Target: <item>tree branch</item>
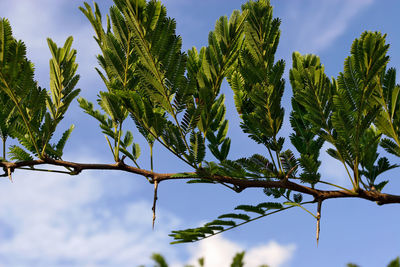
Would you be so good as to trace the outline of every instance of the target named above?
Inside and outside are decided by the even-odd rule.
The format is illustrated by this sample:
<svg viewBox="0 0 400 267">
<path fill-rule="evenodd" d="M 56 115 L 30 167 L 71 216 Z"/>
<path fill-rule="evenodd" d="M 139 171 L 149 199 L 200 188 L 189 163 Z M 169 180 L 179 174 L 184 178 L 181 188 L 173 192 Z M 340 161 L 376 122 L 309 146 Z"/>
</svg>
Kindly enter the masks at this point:
<svg viewBox="0 0 400 267">
<path fill-rule="evenodd" d="M 285 179 L 276 181 L 274 180 L 257 180 L 216 175 L 209 177 L 200 177 L 196 172 L 184 173 L 157 173 L 147 170 L 134 167 L 126 164 L 122 161 L 113 164 L 81 163 L 46 158 L 36 160 L 17 162 L 0 162 L 0 167 L 3 167 L 5 177 L 10 176 L 15 169 L 26 167 L 31 167 L 39 165 L 46 165 L 60 166 L 73 169 L 69 174 L 76 175 L 85 170 L 118 170 L 140 175 L 150 179 L 151 183 L 159 182 L 170 180 L 197 179 L 205 179 L 219 183 L 229 184 L 242 190 L 249 188 L 282 188 L 306 194 L 314 197 L 315 201 L 337 198 L 359 198 L 375 202 L 379 205 L 400 203 L 400 195 L 385 194 L 375 190 L 369 191 L 360 189 L 356 192 L 352 192 L 347 190 L 321 190 L 298 184 Z"/>
</svg>

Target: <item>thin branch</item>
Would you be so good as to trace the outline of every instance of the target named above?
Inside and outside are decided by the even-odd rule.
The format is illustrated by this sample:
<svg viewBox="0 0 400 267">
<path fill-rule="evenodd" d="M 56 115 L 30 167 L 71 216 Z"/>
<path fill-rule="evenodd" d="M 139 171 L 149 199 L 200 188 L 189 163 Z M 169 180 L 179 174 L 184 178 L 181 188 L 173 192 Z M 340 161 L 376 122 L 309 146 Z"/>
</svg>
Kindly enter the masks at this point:
<svg viewBox="0 0 400 267">
<path fill-rule="evenodd" d="M 350 193 L 351 193 L 355 194 L 354 193 L 353 191 L 341 186 L 328 182 L 320 180 L 317 182 L 329 185 L 335 187 L 339 188 L 346 191 Z"/>
<path fill-rule="evenodd" d="M 73 171 L 63 171 L 57 170 L 45 169 L 29 168 L 22 167 L 17 169 L 24 170 L 35 171 L 46 172 L 59 173 L 63 174 L 67 174 L 74 175 Z"/>
<path fill-rule="evenodd" d="M 232 229 L 243 225 L 251 222 L 262 218 L 279 212 L 282 211 L 292 208 L 296 206 L 289 206 L 271 212 L 269 213 L 264 214 L 251 219 L 235 225 L 224 229 L 218 232 L 213 233 L 204 237 L 198 240 L 203 240 L 211 237 L 222 233 L 228 231 Z M 308 203 L 312 203 L 314 202 L 310 202 Z M 307 203 L 302 203 L 305 204 Z"/>
<path fill-rule="evenodd" d="M 301 203 L 297 203 L 292 201 L 287 197 L 284 194 L 283 196 L 284 198 L 288 200 L 287 205 L 295 206 L 299 207 L 308 213 L 312 216 L 317 219 L 317 216 L 315 215 L 310 211 L 301 205 Z"/>
<path fill-rule="evenodd" d="M 6 137 L 4 137 L 2 138 L 3 148 L 3 159 L 6 160 Z"/>
<path fill-rule="evenodd" d="M 224 229 L 218 232 L 211 234 L 199 239 L 199 240 L 203 240 L 211 237 L 222 233 L 228 231 L 232 229 L 243 225 L 251 222 L 262 218 L 279 212 L 282 211 L 290 209 L 296 206 L 288 206 L 280 209 L 275 210 L 271 212 L 258 216 L 251 219 L 235 225 Z M 310 204 L 314 203 L 314 201 L 310 201 L 308 202 L 304 202 L 300 204 Z"/>
<path fill-rule="evenodd" d="M 149 133 L 162 145 L 168 150 L 184 162 L 190 166 L 194 168 L 196 168 L 196 166 L 192 165 L 189 161 L 184 158 L 179 154 L 178 154 L 170 147 L 166 144 L 164 140 L 161 140 L 159 136 L 158 136 L 149 129 L 145 124 L 141 123 L 140 118 L 137 118 L 134 113 L 131 113 L 132 115 L 139 124 Z"/>
<path fill-rule="evenodd" d="M 153 143 L 149 143 L 150 153 L 150 165 L 152 173 L 154 171 L 153 160 Z"/>
<path fill-rule="evenodd" d="M 221 185 L 222 185 L 236 192 L 237 192 L 237 189 L 235 187 L 228 185 L 224 183 L 221 183 Z"/>
</svg>

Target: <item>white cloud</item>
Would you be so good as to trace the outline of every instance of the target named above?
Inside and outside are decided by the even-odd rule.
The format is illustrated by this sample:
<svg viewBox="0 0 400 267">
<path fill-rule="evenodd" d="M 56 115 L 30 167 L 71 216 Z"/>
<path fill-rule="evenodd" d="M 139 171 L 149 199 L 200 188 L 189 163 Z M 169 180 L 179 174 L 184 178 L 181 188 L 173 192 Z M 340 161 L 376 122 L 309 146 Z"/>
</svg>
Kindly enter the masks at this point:
<svg viewBox="0 0 400 267">
<path fill-rule="evenodd" d="M 151 231 L 151 203 L 147 201 L 122 200 L 125 196 L 121 195 L 118 200 L 113 199 L 113 193 L 108 192 L 109 188 L 103 185 L 104 175 L 84 173 L 77 177 L 64 176 L 47 174 L 27 175 L 20 170 L 15 176 L 12 184 L 3 179 L 0 189 L 1 200 L 0 205 L 0 266 L 60 266 L 64 264 L 71 266 L 134 266 L 151 262 L 150 255 L 154 252 L 161 252 L 174 261 L 177 255 L 173 247 L 169 245 L 168 232 L 179 224 L 178 218 L 162 210 L 158 212 L 156 230 Z"/>
<path fill-rule="evenodd" d="M 295 250 L 295 245 L 292 244 L 284 246 L 280 245 L 275 241 L 271 241 L 266 245 L 259 246 L 251 249 L 246 253 L 245 260 L 248 267 L 255 267 L 260 265 L 266 263 L 271 267 L 284 266 L 292 257 L 293 253 Z"/>
<path fill-rule="evenodd" d="M 112 178 L 113 172 L 86 172 L 74 177 L 55 174 L 26 172 L 21 170 L 14 173 L 14 183 L 10 183 L 5 177 L 1 182 L 0 191 L 2 198 L 0 205 L 0 266 L 136 266 L 140 264 L 152 264 L 150 257 L 154 252 L 163 254 L 171 266 L 182 267 L 184 263 L 180 256 L 183 248 L 169 245 L 170 239 L 167 234 L 173 229 L 179 228 L 181 223 L 180 219 L 164 210 L 158 210 L 155 232 L 151 230 L 151 202 L 129 198 L 135 191 L 135 183 L 130 176 L 128 182 L 120 182 L 120 173 L 118 179 Z M 294 244 L 282 245 L 272 241 L 256 246 L 244 246 L 219 236 L 215 236 L 190 246 L 188 251 L 190 262 L 195 263 L 199 257 L 205 257 L 207 267 L 229 266 L 236 252 L 247 251 L 245 257 L 246 267 L 254 267 L 267 263 L 272 267 L 282 267 L 289 263 L 295 249 Z M 75 159 L 80 162 L 88 162 L 88 157 L 80 156 Z M 111 179 L 117 184 L 112 186 L 108 183 Z M 96 162 L 96 158 L 90 160 Z"/>
<path fill-rule="evenodd" d="M 293 48 L 304 53 L 316 53 L 326 48 L 345 32 L 350 23 L 355 16 L 364 9 L 372 4 L 374 0 L 331 0 L 329 1 L 310 1 L 300 2 L 292 1 L 292 5 L 288 5 L 290 8 L 286 12 L 283 22 L 283 36 L 289 39 L 288 43 L 292 44 Z"/>
<path fill-rule="evenodd" d="M 295 250 L 295 244 L 281 245 L 274 241 L 269 241 L 267 244 L 250 247 L 243 246 L 220 236 L 215 236 L 201 241 L 195 246 L 190 249 L 192 256 L 190 262 L 192 264 L 196 264 L 198 258 L 204 257 L 205 261 L 205 267 L 213 267 L 230 266 L 230 265 L 235 254 L 239 252 L 246 251 L 244 261 L 246 267 L 257 267 L 263 264 L 267 264 L 271 267 L 280 267 L 287 266 L 292 257 Z"/>
<path fill-rule="evenodd" d="M 233 256 L 237 253 L 242 251 L 243 249 L 237 244 L 221 237 L 222 236 L 217 236 L 201 241 L 195 246 L 189 249 L 192 255 L 190 263 L 193 264 L 200 258 L 205 257 L 205 267 L 230 266 Z"/>
</svg>

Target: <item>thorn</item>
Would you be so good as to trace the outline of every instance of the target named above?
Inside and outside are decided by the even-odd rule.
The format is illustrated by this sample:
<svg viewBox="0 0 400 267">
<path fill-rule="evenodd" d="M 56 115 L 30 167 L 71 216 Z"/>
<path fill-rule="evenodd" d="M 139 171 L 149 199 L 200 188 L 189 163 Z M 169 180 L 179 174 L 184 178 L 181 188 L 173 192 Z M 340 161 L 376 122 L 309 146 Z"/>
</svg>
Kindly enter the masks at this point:
<svg viewBox="0 0 400 267">
<path fill-rule="evenodd" d="M 318 200 L 317 215 L 317 225 L 316 234 L 317 248 L 319 243 L 320 229 L 320 224 L 321 214 L 322 200 Z"/>
<path fill-rule="evenodd" d="M 153 212 L 152 224 L 152 228 L 154 231 L 154 227 L 156 218 L 156 204 L 158 197 L 157 198 L 158 184 L 158 180 L 155 179 L 154 182 L 154 197 L 152 210 Z"/>
<path fill-rule="evenodd" d="M 285 177 L 285 181 L 287 181 L 295 170 L 297 169 L 298 165 L 294 165 L 296 166 L 292 167 L 286 175 Z"/>
<path fill-rule="evenodd" d="M 13 183 L 12 177 L 11 174 L 12 173 L 11 168 L 7 168 L 7 173 L 9 178 L 12 183 Z"/>
</svg>

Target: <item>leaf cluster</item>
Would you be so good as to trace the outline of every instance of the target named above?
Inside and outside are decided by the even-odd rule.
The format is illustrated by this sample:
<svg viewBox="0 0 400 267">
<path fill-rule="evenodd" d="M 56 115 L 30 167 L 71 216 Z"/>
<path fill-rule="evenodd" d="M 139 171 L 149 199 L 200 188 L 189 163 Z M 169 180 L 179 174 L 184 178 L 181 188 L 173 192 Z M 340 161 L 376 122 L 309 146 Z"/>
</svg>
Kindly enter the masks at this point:
<svg viewBox="0 0 400 267">
<path fill-rule="evenodd" d="M 389 45 L 385 43 L 386 36 L 378 32 L 364 32 L 352 45 L 351 54 L 345 61 L 343 70 L 336 79 L 329 79 L 324 72 L 324 68 L 317 56 L 313 55 L 301 55 L 297 52 L 293 54 L 293 67 L 290 71 L 290 79 L 293 90 L 291 122 L 294 132 L 291 136 L 291 141 L 301 155 L 299 162 L 304 171 L 301 177 L 303 181 L 314 183 L 319 181 L 320 175 L 317 171 L 320 164 L 318 158 L 320 150 L 324 142 L 330 143 L 331 147 L 327 151 L 329 155 L 342 162 L 353 185 L 355 191 L 361 186 L 368 190 L 372 189 L 381 191 L 387 182 L 375 183 L 377 176 L 398 166 L 390 163 L 386 157 L 380 157 L 378 151 L 379 145 L 389 152 L 395 155 L 398 144 L 397 122 L 395 116 L 398 112 L 398 87 L 395 83 L 395 69 L 386 69 L 389 58 L 387 54 Z"/>
<path fill-rule="evenodd" d="M 316 218 L 319 229 L 321 203 L 329 193 L 335 193 L 334 197 L 361 197 L 369 200 L 389 196 L 380 193 L 389 182 L 380 178 L 398 166 L 379 154 L 384 150 L 400 158 L 400 87 L 396 82 L 396 69 L 388 67 L 389 58 L 385 35 L 378 32 L 365 32 L 353 42 L 349 56 L 345 59 L 343 71 L 335 78 L 328 78 L 318 56 L 293 53 L 293 64 L 288 75 L 293 93 L 291 102 L 290 123 L 293 130 L 289 137 L 292 145 L 291 149 L 280 134 L 285 113 L 281 103 L 285 86 L 284 73 L 285 61 L 275 59 L 280 37 L 280 18 L 273 18 L 273 8 L 268 0 L 249 1 L 231 15 L 217 20 L 214 30 L 209 33 L 207 46 L 198 49 L 194 47 L 186 52 L 182 51 L 182 39 L 176 32 L 176 21 L 167 16 L 166 8 L 157 0 L 115 0 L 105 19 L 96 3 L 92 6 L 86 3 L 80 9 L 92 25 L 100 52 L 97 56 L 99 66 L 96 70 L 104 84 L 104 90 L 99 92 L 96 105 L 83 98 L 78 99 L 81 108 L 89 115 L 97 120 L 115 162 L 111 168 L 128 167 L 155 183 L 155 202 L 158 182 L 170 179 L 191 179 L 190 183 L 219 183 L 237 192 L 244 190 L 247 183 L 259 183 L 266 196 L 284 201 L 277 203 L 265 202 L 254 205 L 241 205 L 237 207 L 238 213 L 227 213 L 199 228 L 175 231 L 171 234 L 176 243 L 197 241 L 292 207 L 300 207 Z M 34 66 L 26 57 L 26 48 L 22 41 L 14 40 L 8 20 L 0 19 L 0 105 L 0 136 L 3 142 L 3 157 L 1 162 L 6 168 L 6 142 L 8 138 L 17 139 L 20 144 L 9 147 L 10 159 L 25 163 L 37 158 L 42 160 L 61 159 L 66 142 L 73 129 L 73 125 L 63 133 L 57 143 L 53 141 L 57 126 L 64 117 L 72 101 L 79 94 L 76 58 L 76 51 L 72 48 L 72 37 L 68 38 L 63 46 L 59 47 L 49 38 L 48 43 L 51 53 L 49 90 L 40 87 L 34 79 Z M 220 89 L 225 78 L 233 91 L 242 131 L 263 148 L 265 152 L 235 159 L 230 157 L 229 123 L 226 117 L 225 95 Z M 166 175 L 154 173 L 153 158 L 153 147 L 156 142 L 160 144 L 192 168 L 195 172 Z M 352 189 L 324 181 L 319 170 L 321 165 L 320 154 L 325 143 L 328 147 L 327 153 L 342 164 L 352 184 Z M 134 140 L 137 134 L 143 136 L 150 148 L 150 172 L 139 168 L 140 147 Z M 318 212 L 315 216 L 302 205 L 318 202 Z M 323 191 L 317 188 L 322 184 L 336 187 L 342 191 Z M 302 192 L 315 197 L 312 202 L 304 202 Z M 124 158 L 130 159 L 137 168 L 125 165 Z M 137 129 L 127 129 L 130 119 Z"/>
<path fill-rule="evenodd" d="M 58 125 L 62 119 L 73 99 L 78 95 L 80 90 L 75 88 L 80 77 L 76 75 L 77 65 L 75 61 L 77 51 L 71 48 L 73 39 L 69 36 L 63 47 L 59 47 L 49 38 L 48 43 L 52 56 L 50 60 L 50 90 L 42 89 L 34 79 L 34 65 L 26 58 L 26 47 L 22 41 L 18 41 L 13 37 L 10 25 L 7 19 L 0 19 L 0 100 L 4 108 L 0 111 L 0 126 L 3 143 L 3 159 L 6 160 L 6 142 L 7 138 L 17 139 L 21 146 L 15 145 L 11 146 L 9 152 L 12 160 L 25 161 L 32 160 L 34 156 L 41 158 L 49 157 L 58 159 L 62 158 L 64 146 L 74 127 L 73 125 L 62 134 L 60 139 L 55 143 L 50 143 Z"/>
</svg>

